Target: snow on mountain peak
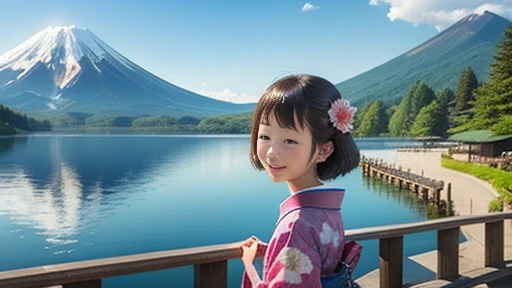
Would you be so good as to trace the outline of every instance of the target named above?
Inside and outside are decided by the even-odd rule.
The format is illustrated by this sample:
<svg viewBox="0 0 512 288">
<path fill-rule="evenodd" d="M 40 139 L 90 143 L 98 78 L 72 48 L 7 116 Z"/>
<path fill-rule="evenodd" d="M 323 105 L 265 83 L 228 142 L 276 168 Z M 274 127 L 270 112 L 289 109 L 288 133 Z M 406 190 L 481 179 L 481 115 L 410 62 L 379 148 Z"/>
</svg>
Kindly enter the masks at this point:
<svg viewBox="0 0 512 288">
<path fill-rule="evenodd" d="M 72 25 L 70 26 L 50 26 L 41 31 L 7 53 L 0 56 L 0 71 L 4 70 L 9 68 L 14 71 L 19 71 L 20 73 L 14 81 L 21 79 L 40 63 L 46 65 L 47 69 L 54 71 L 54 78 L 55 84 L 58 88 L 62 89 L 76 77 L 81 72 L 80 60 L 84 57 L 88 57 L 92 63 L 96 62 L 104 58 L 106 54 L 118 54 L 105 44 L 89 30 Z M 14 83 L 11 81 L 2 85 L 5 86 Z"/>
</svg>

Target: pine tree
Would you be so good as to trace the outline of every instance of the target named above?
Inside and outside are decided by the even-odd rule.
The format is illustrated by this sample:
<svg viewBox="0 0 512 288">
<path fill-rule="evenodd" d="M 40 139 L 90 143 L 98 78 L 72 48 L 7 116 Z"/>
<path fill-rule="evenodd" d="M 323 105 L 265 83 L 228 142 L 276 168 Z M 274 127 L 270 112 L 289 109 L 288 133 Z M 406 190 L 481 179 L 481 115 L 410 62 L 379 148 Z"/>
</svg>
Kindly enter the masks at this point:
<svg viewBox="0 0 512 288">
<path fill-rule="evenodd" d="M 506 129 L 492 129 L 492 126 L 503 121 L 508 121 L 506 117 L 512 115 L 512 25 L 505 30 L 505 38 L 498 43 L 496 53 L 494 57 L 495 61 L 491 66 L 489 80 L 478 88 L 475 92 L 474 96 L 475 98 L 474 102 L 473 115 L 472 119 L 460 129 L 490 129 L 500 134 L 505 133 Z"/>
<path fill-rule="evenodd" d="M 494 125 L 491 127 L 491 131 L 496 135 L 508 135 L 512 134 L 512 115 L 506 115 L 502 117 L 501 117 L 499 122 Z"/>
<path fill-rule="evenodd" d="M 412 124 L 418 114 L 422 108 L 430 104 L 434 100 L 436 99 L 435 92 L 428 86 L 424 83 L 420 81 L 416 89 L 413 93 L 411 104 L 412 105 L 411 110 L 412 114 L 410 123 Z"/>
<path fill-rule="evenodd" d="M 470 103 L 473 99 L 473 92 L 478 86 L 478 82 L 476 76 L 473 71 L 470 67 L 466 67 L 460 75 L 455 98 L 455 113 L 459 114 L 471 108 Z"/>
<path fill-rule="evenodd" d="M 451 116 L 453 109 L 454 111 L 455 99 L 455 95 L 453 91 L 447 88 L 441 90 L 435 95 L 439 104 L 441 113 L 440 116 L 441 117 L 440 122 L 441 126 L 439 130 L 443 132 L 441 136 L 443 137 L 447 135 L 447 130 L 453 127 L 453 120 Z"/>
<path fill-rule="evenodd" d="M 448 108 L 449 109 L 454 108 L 455 102 L 454 103 L 455 98 L 455 94 L 454 93 L 451 89 L 447 88 L 443 88 L 436 94 L 437 102 L 438 100 L 440 106 L 442 107 L 444 106 Z"/>
<path fill-rule="evenodd" d="M 13 111 L 8 107 L 0 104 L 0 123 L 3 127 L 0 131 L 0 135 L 6 134 L 15 131 L 14 128 L 27 131 L 51 131 L 51 125 L 49 121 L 40 121 L 21 113 Z"/>
</svg>

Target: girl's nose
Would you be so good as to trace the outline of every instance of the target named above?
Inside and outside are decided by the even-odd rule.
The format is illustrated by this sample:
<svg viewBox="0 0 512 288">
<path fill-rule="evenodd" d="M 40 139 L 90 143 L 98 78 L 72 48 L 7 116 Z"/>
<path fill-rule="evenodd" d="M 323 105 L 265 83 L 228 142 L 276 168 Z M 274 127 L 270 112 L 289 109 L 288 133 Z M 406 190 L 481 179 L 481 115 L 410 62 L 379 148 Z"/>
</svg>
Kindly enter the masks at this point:
<svg viewBox="0 0 512 288">
<path fill-rule="evenodd" d="M 271 146 L 267 152 L 267 157 L 271 159 L 276 159 L 278 158 L 278 154 L 274 146 L 272 144 Z"/>
</svg>

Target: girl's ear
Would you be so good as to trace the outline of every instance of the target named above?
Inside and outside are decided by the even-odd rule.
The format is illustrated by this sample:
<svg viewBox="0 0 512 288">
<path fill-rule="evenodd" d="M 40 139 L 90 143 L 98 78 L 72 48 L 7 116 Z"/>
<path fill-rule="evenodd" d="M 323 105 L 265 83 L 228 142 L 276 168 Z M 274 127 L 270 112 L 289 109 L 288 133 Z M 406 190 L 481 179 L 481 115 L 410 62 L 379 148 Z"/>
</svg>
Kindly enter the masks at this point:
<svg viewBox="0 0 512 288">
<path fill-rule="evenodd" d="M 319 145 L 319 150 L 320 150 L 317 158 L 317 162 L 325 162 L 328 157 L 333 153 L 334 149 L 334 145 L 332 141 L 329 141 L 325 143 Z"/>
</svg>

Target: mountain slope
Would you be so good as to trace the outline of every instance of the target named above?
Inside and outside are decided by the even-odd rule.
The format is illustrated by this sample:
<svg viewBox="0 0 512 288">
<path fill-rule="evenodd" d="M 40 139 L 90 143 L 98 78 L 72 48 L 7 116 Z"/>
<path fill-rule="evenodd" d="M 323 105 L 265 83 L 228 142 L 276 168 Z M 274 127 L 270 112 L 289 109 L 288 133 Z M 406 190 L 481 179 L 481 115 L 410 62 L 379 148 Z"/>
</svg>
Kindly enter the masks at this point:
<svg viewBox="0 0 512 288">
<path fill-rule="evenodd" d="M 255 104 L 236 104 L 217 100 L 202 96 L 174 85 L 150 73 L 129 60 L 113 49 L 87 29 L 70 26 L 68 27 L 49 27 L 38 33 L 20 45 L 0 57 L 0 103 L 30 112 L 53 111 L 99 113 L 144 114 L 182 116 L 203 116 L 242 112 L 252 110 Z"/>
<path fill-rule="evenodd" d="M 486 11 L 482 14 L 472 14 L 464 18 L 421 45 L 379 66 L 336 85 L 343 95 L 357 105 L 361 105 L 365 102 L 376 99 L 391 101 L 401 98 L 412 84 L 418 80 L 424 81 L 428 85 L 435 90 L 447 87 L 455 91 L 460 74 L 466 66 L 470 66 L 480 82 L 487 80 L 490 66 L 494 61 L 493 57 L 497 42 L 502 39 L 507 26 L 512 25 L 510 21 L 495 14 Z"/>
</svg>

